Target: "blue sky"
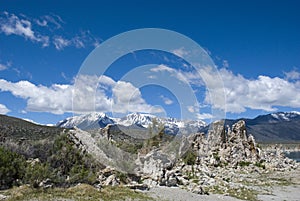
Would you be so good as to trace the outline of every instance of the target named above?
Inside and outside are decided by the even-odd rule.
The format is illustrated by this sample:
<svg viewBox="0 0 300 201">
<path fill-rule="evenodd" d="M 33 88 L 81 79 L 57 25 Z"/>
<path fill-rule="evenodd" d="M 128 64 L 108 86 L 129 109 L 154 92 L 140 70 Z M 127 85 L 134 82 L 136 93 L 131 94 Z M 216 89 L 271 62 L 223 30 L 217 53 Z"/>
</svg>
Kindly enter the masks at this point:
<svg viewBox="0 0 300 201">
<path fill-rule="evenodd" d="M 226 97 L 226 114 L 227 118 L 252 117 L 262 114 L 279 111 L 300 110 L 300 14 L 297 10 L 300 6 L 299 1 L 162 1 L 84 1 L 77 3 L 69 1 L 0 1 L 0 113 L 32 120 L 41 123 L 53 123 L 72 115 L 72 102 L 70 98 L 74 79 L 78 73 L 82 64 L 93 49 L 115 35 L 135 29 L 148 28 L 159 28 L 171 30 L 185 35 L 203 47 L 214 61 L 223 80 Z M 129 89 L 135 91 L 133 106 L 128 113 L 138 108 L 150 112 L 159 112 L 167 116 L 180 117 L 180 104 L 183 100 L 177 100 L 173 92 L 160 86 L 147 86 L 139 89 L 129 81 L 119 82 L 123 75 L 142 65 L 156 63 L 157 67 L 152 67 L 152 73 L 172 73 L 169 68 L 178 69 L 186 63 L 174 55 L 156 51 L 143 51 L 126 55 L 111 65 L 106 73 L 103 82 L 99 84 L 100 102 L 96 110 L 111 113 L 105 105 L 114 104 L 114 113 L 122 112 L 124 96 Z M 188 109 L 194 113 L 199 113 L 198 118 L 209 121 L 213 104 L 208 100 L 204 86 L 194 80 L 188 80 L 199 101 L 200 107 Z M 92 78 L 84 78 L 91 84 L 95 84 Z M 82 113 L 93 109 L 88 107 L 77 113 Z M 118 104 L 112 99 L 112 94 L 119 100 Z"/>
</svg>

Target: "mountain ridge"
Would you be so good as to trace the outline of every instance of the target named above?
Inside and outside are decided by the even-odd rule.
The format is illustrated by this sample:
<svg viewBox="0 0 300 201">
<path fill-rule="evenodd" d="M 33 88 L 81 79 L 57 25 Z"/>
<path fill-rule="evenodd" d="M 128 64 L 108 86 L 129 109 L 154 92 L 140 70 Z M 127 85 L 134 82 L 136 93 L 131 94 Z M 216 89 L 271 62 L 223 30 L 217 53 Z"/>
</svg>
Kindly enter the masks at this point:
<svg viewBox="0 0 300 201">
<path fill-rule="evenodd" d="M 119 118 L 108 117 L 105 113 L 92 113 L 78 116 L 70 117 L 61 121 L 57 123 L 57 127 L 71 128 L 75 127 L 79 128 L 83 130 L 90 130 L 94 129 L 103 128 L 109 124 L 118 125 L 128 127 L 138 127 L 142 129 L 146 129 L 155 122 L 156 123 L 164 126 L 165 132 L 169 134 L 177 134 L 181 130 L 186 130 L 183 132 L 197 132 L 206 126 L 205 122 L 200 120 L 196 121 L 190 121 L 184 120 L 186 121 L 179 120 L 175 118 L 161 118 L 154 115 L 142 113 L 131 113 L 123 117 Z M 90 118 L 93 117 L 100 117 L 98 118 Z"/>
<path fill-rule="evenodd" d="M 225 125 L 231 126 L 240 120 L 244 120 L 246 123 L 247 131 L 255 137 L 258 142 L 281 142 L 300 141 L 300 112 L 294 111 L 289 112 L 280 112 L 272 113 L 264 115 L 260 115 L 252 119 L 248 118 L 230 119 L 225 119 Z"/>
<path fill-rule="evenodd" d="M 107 115 L 103 113 L 93 113 L 91 114 L 87 114 L 86 118 L 81 119 L 77 116 L 67 118 L 57 123 L 55 127 L 51 128 L 51 132 L 56 133 L 60 133 L 62 128 L 68 128 L 77 127 L 84 130 L 103 128 L 109 124 L 120 125 L 130 128 L 130 127 L 146 129 L 151 124 L 153 119 L 156 119 L 158 123 L 162 123 L 167 134 L 176 134 L 180 129 L 185 131 L 186 133 L 199 132 L 204 132 L 208 130 L 210 125 L 205 124 L 201 121 L 183 121 L 172 118 L 163 118 L 163 120 L 153 115 L 138 113 L 133 113 L 121 118 L 111 118 Z M 240 120 L 244 120 L 246 123 L 247 131 L 253 135 L 257 140 L 259 142 L 283 142 L 300 141 L 300 112 L 296 111 L 290 112 L 278 112 L 264 115 L 260 115 L 252 119 L 248 118 L 230 119 L 225 119 L 224 126 L 230 126 Z M 47 126 L 37 124 L 13 117 L 11 117 L 4 115 L 0 115 L 0 122 L 2 130 L 1 133 L 9 133 L 15 136 L 22 136 L 22 127 L 28 127 L 31 131 L 28 133 L 36 133 L 35 136 L 41 139 L 44 131 L 48 129 Z M 56 128 L 60 130 L 54 130 Z"/>
<path fill-rule="evenodd" d="M 62 121 L 57 124 L 58 127 L 64 127 L 68 128 L 77 127 L 81 129 L 86 130 L 105 127 L 109 124 L 138 128 L 147 129 L 149 125 L 151 125 L 153 120 L 155 120 L 159 123 L 164 125 L 165 133 L 176 135 L 180 131 L 187 134 L 195 132 L 207 132 L 211 125 L 201 121 L 184 121 L 173 118 L 160 118 L 153 115 L 140 113 L 132 113 L 120 118 L 112 118 L 103 113 L 94 113 L 92 114 L 70 117 Z M 245 120 L 248 132 L 254 135 L 258 142 L 281 142 L 300 141 L 300 112 L 296 111 L 292 111 L 290 112 L 279 112 L 262 115 L 253 118 L 225 119 L 223 124 L 226 126 L 231 126 L 240 120 Z M 77 124 L 75 120 L 78 120 Z M 92 120 L 89 123 L 88 120 Z"/>
</svg>

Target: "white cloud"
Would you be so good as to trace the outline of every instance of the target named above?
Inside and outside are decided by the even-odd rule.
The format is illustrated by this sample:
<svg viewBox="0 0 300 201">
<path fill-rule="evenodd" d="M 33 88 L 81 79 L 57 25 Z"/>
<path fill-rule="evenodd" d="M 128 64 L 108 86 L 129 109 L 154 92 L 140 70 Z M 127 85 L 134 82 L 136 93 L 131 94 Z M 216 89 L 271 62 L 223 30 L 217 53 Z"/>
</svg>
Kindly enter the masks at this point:
<svg viewBox="0 0 300 201">
<path fill-rule="evenodd" d="M 183 57 L 189 54 L 189 52 L 182 47 L 181 48 L 173 50 L 171 52 L 176 55 L 180 57 Z"/>
<path fill-rule="evenodd" d="M 188 111 L 192 113 L 194 113 L 196 111 L 194 106 L 187 106 Z"/>
<path fill-rule="evenodd" d="M 5 105 L 1 104 L 0 105 L 0 114 L 7 114 L 9 111 L 10 113 L 10 111 Z"/>
<path fill-rule="evenodd" d="M 61 18 L 60 16 L 53 14 L 49 15 L 46 15 L 41 17 L 42 23 L 39 23 L 40 26 L 48 26 L 52 24 L 54 25 L 56 29 L 61 29 L 64 22 Z"/>
<path fill-rule="evenodd" d="M 84 48 L 91 45 L 95 47 L 99 45 L 99 41 L 88 31 L 84 31 L 86 32 L 81 32 L 80 34 L 68 39 L 61 36 L 54 36 L 53 39 L 53 43 L 56 49 L 59 50 L 63 50 L 65 47 L 72 46 L 79 49 L 82 48 Z"/>
<path fill-rule="evenodd" d="M 162 95 L 160 97 L 164 102 L 166 105 L 170 105 L 173 104 L 173 101 L 167 97 L 166 97 Z"/>
<path fill-rule="evenodd" d="M 7 69 L 7 66 L 3 64 L 0 64 L 0 71 Z"/>
<path fill-rule="evenodd" d="M 63 38 L 64 37 L 59 36 L 55 36 L 53 39 L 53 43 L 55 47 L 57 50 L 61 50 L 70 45 L 72 43 L 68 40 Z"/>
<path fill-rule="evenodd" d="M 120 113 L 133 112 L 160 112 L 160 110 L 156 110 L 143 99 L 140 91 L 130 83 L 122 81 L 116 82 L 109 77 L 105 76 L 98 77 L 94 76 L 80 75 L 82 76 L 77 77 L 74 84 L 68 85 L 55 84 L 49 87 L 41 85 L 35 85 L 27 81 L 20 81 L 15 83 L 0 79 L 0 91 L 9 91 L 15 96 L 26 100 L 27 104 L 26 111 L 44 112 L 48 112 L 56 114 L 62 114 L 66 112 L 82 113 L 86 113 L 94 111 L 105 112 L 111 112 L 111 111 Z"/>
<path fill-rule="evenodd" d="M 208 119 L 212 119 L 213 117 L 213 115 L 209 113 L 199 113 L 201 114 L 197 114 L 197 119 L 201 120 Z"/>
<path fill-rule="evenodd" d="M 196 75 L 195 74 L 196 73 L 190 72 L 183 72 L 179 70 L 174 69 L 163 64 L 161 64 L 155 67 L 150 69 L 151 72 L 158 73 L 166 72 L 170 74 L 170 75 L 175 77 L 180 81 L 184 83 L 186 83 L 190 80 L 192 80 L 195 76 L 197 76 L 197 79 L 200 77 Z M 149 75 L 148 78 L 155 79 L 158 77 L 154 75 Z"/>
<path fill-rule="evenodd" d="M 219 71 L 224 83 L 224 88 L 226 96 L 226 102 L 225 107 L 228 112 L 238 113 L 246 111 L 247 108 L 264 110 L 269 112 L 276 111 L 278 106 L 282 106 L 298 108 L 300 107 L 300 89 L 297 85 L 297 83 L 293 83 L 278 77 L 273 78 L 266 76 L 260 76 L 256 79 L 247 79 L 240 75 L 234 75 L 232 72 L 225 69 L 222 69 Z M 211 103 L 219 106 L 217 107 L 222 107 L 217 103 Z"/>
<path fill-rule="evenodd" d="M 118 113 L 137 112 L 154 113 L 158 113 L 162 110 L 158 108 L 158 109 L 146 103 L 146 102 L 142 97 L 142 95 L 139 89 L 133 86 L 131 83 L 122 81 L 117 81 L 115 87 L 114 85 L 112 89 L 113 97 L 113 110 Z"/>
<path fill-rule="evenodd" d="M 299 72 L 295 70 L 291 70 L 293 71 L 286 72 L 284 73 L 286 78 L 286 79 L 291 80 L 299 80 L 300 78 L 300 72 Z"/>
<path fill-rule="evenodd" d="M 48 25 L 48 22 L 45 20 L 41 20 L 37 19 L 36 22 L 38 25 L 44 27 Z"/>
<path fill-rule="evenodd" d="M 7 35 L 18 35 L 30 40 L 34 42 L 38 42 L 43 44 L 41 45 L 45 47 L 49 45 L 49 38 L 48 36 L 44 36 L 40 34 L 35 32 L 32 28 L 32 25 L 30 21 L 26 19 L 25 18 L 21 19 L 17 16 L 13 14 L 9 14 L 8 12 L 3 12 L 4 15 L 0 17 L 0 32 L 1 32 Z"/>
<path fill-rule="evenodd" d="M 8 62 L 5 64 L 1 64 L 0 62 L 0 71 L 8 69 L 10 66 L 11 68 L 11 64 L 12 63 Z"/>
<path fill-rule="evenodd" d="M 222 64 L 224 68 L 228 68 L 229 66 L 229 62 L 227 60 L 223 60 Z"/>
<path fill-rule="evenodd" d="M 177 71 L 176 70 L 165 65 L 161 64 L 162 65 L 158 65 L 158 66 L 151 69 L 150 70 L 150 71 L 155 72 L 164 72 L 164 71 L 172 73 Z"/>
<path fill-rule="evenodd" d="M 44 48 L 52 44 L 57 50 L 61 50 L 66 47 L 71 46 L 77 48 L 83 48 L 92 46 L 95 47 L 99 45 L 99 40 L 91 34 L 89 30 L 79 32 L 79 34 L 71 36 L 64 33 L 59 32 L 58 34 L 57 30 L 63 30 L 61 26 L 65 23 L 59 16 L 54 14 L 42 16 L 37 19 L 33 18 L 30 18 L 25 15 L 17 15 L 6 12 L 2 12 L 0 15 L 0 33 L 3 33 L 7 35 L 17 35 L 22 37 L 33 42 L 40 43 Z"/>
<path fill-rule="evenodd" d="M 181 70 L 177 70 L 164 65 L 160 65 L 150 70 L 150 72 L 157 73 L 168 72 L 172 76 L 183 82 L 187 82 L 196 87 L 202 86 L 206 87 L 205 98 L 204 103 L 212 106 L 215 108 L 222 109 L 228 112 L 235 113 L 239 113 L 244 112 L 248 109 L 257 109 L 272 112 L 277 110 L 277 107 L 285 107 L 300 108 L 300 73 L 296 71 L 285 73 L 285 79 L 277 77 L 272 78 L 267 76 L 260 75 L 255 79 L 248 79 L 239 74 L 235 74 L 224 68 L 220 69 L 217 73 L 211 66 L 203 67 L 194 72 L 185 72 Z M 193 112 L 195 111 L 193 107 L 187 107 L 188 111 Z M 219 75 L 224 83 L 220 84 Z M 155 77 L 155 73 L 151 76 Z"/>
</svg>

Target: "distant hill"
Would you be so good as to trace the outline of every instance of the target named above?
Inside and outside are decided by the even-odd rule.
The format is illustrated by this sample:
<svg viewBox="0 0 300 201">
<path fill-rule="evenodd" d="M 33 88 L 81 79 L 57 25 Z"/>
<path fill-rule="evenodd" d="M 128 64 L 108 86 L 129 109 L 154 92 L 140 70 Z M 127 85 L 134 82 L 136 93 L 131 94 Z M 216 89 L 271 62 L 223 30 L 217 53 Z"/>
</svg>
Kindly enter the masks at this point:
<svg viewBox="0 0 300 201">
<path fill-rule="evenodd" d="M 17 118 L 4 115 L 0 115 L 0 145 L 5 147 L 13 151 L 23 155 L 28 158 L 36 158 L 45 159 L 49 153 L 48 153 L 51 148 L 55 138 L 62 133 L 64 129 L 56 127 L 52 127 L 39 125 Z"/>
<path fill-rule="evenodd" d="M 58 134 L 63 130 L 62 128 L 54 127 L 39 125 L 33 123 L 22 119 L 17 118 L 4 115 L 0 115 L 0 139 L 4 137 L 8 137 L 12 139 L 18 139 L 22 138 L 23 139 L 25 138 L 29 140 L 39 140 L 53 137 Z"/>
<path fill-rule="evenodd" d="M 257 141 L 262 142 L 283 142 L 300 141 L 300 112 L 278 112 L 274 113 L 265 115 L 261 115 L 253 119 L 242 119 L 246 122 L 246 126 L 248 133 L 251 133 L 255 137 Z M 226 119 L 224 124 L 230 126 L 235 123 L 240 119 L 234 120 L 230 119 Z"/>
</svg>

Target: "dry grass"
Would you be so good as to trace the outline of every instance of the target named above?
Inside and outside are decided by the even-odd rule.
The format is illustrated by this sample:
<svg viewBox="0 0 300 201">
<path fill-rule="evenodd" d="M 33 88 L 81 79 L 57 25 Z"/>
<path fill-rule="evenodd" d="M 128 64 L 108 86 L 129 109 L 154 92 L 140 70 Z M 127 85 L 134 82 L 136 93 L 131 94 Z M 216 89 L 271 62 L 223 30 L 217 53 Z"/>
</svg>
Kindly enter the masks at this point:
<svg viewBox="0 0 300 201">
<path fill-rule="evenodd" d="M 9 197 L 7 201 L 39 201 L 37 200 L 54 201 L 60 200 L 69 201 L 85 201 L 83 200 L 92 201 L 97 201 L 101 200 L 105 201 L 116 200 L 153 200 L 152 198 L 143 193 L 134 191 L 130 189 L 123 187 L 106 187 L 100 190 L 97 189 L 92 186 L 85 184 L 79 184 L 79 185 L 65 189 L 65 188 L 42 189 L 34 189 L 28 186 L 17 187 L 4 191 L 0 191 L 0 193 Z"/>
</svg>

